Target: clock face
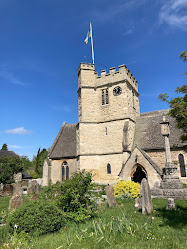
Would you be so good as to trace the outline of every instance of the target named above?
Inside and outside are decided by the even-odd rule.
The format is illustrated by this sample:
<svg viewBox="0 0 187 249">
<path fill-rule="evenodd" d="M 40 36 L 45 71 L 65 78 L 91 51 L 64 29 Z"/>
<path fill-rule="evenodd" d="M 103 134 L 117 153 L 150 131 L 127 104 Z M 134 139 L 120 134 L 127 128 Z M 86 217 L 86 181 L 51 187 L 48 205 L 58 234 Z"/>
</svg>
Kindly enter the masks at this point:
<svg viewBox="0 0 187 249">
<path fill-rule="evenodd" d="M 114 88 L 113 91 L 113 95 L 116 96 L 121 94 L 122 92 L 122 91 L 121 87 L 118 86 Z"/>
</svg>

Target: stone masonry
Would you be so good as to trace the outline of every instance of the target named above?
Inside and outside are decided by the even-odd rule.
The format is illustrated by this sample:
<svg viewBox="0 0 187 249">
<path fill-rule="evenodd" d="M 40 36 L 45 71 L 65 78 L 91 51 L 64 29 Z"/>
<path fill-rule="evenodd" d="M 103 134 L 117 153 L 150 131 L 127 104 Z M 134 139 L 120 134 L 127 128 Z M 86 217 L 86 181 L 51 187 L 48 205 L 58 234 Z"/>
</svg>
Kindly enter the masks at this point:
<svg viewBox="0 0 187 249">
<path fill-rule="evenodd" d="M 179 162 L 179 155 L 184 158 L 185 164 L 187 160 L 185 148 L 185 144 L 182 144 L 179 139 L 181 131 L 177 129 L 175 120 L 167 115 L 169 110 L 164 110 L 144 113 L 140 113 L 139 100 L 138 85 L 136 80 L 124 64 L 119 66 L 117 71 L 115 67 L 110 68 L 108 74 L 105 69 L 101 71 L 100 75 L 95 70 L 95 66 L 87 63 L 81 63 L 78 69 L 78 107 L 79 121 L 75 124 L 67 124 L 64 122 L 49 152 L 48 159 L 44 162 L 43 173 L 43 184 L 45 185 L 68 179 L 76 171 L 85 169 L 92 172 L 96 183 L 113 185 L 120 180 L 135 180 L 141 183 L 142 177 L 146 178 L 151 189 L 159 188 L 162 181 L 162 170 L 165 166 L 165 153 L 164 140 L 160 131 L 160 125 L 163 115 L 167 116 L 170 120 L 171 136 L 170 135 L 171 153 L 171 160 L 175 165 L 177 174 L 181 182 L 187 183 L 187 177 L 181 174 L 181 166 Z M 186 167 L 182 172 L 186 171 Z"/>
</svg>

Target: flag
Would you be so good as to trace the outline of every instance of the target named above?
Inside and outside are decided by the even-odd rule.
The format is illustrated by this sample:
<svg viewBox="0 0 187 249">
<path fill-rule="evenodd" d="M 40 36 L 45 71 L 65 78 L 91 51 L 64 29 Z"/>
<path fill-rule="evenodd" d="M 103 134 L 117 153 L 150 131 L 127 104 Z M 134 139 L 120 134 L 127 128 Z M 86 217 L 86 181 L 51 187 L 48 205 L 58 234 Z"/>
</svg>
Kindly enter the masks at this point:
<svg viewBox="0 0 187 249">
<path fill-rule="evenodd" d="M 87 35 L 84 41 L 87 45 L 89 37 L 93 36 L 92 35 L 91 29 L 89 28 Z"/>
</svg>

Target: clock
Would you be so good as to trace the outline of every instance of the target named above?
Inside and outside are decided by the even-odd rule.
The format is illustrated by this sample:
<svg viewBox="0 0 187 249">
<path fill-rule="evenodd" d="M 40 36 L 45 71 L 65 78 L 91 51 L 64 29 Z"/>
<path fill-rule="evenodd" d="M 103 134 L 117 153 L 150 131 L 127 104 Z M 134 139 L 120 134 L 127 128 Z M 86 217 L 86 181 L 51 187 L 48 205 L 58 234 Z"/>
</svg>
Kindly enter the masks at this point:
<svg viewBox="0 0 187 249">
<path fill-rule="evenodd" d="M 113 91 L 113 95 L 116 96 L 120 95 L 122 92 L 122 91 L 121 87 L 118 86 L 114 88 Z"/>
</svg>

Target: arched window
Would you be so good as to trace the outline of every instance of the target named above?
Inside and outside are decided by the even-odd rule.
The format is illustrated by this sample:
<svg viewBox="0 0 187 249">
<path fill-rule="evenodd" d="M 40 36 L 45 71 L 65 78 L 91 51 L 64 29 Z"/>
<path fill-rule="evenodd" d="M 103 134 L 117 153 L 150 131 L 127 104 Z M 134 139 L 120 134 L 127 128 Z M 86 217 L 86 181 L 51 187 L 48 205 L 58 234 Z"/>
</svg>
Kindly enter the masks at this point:
<svg viewBox="0 0 187 249">
<path fill-rule="evenodd" d="M 186 177 L 186 172 L 184 158 L 183 154 L 179 154 L 178 158 L 179 158 L 180 167 L 181 177 Z"/>
<path fill-rule="evenodd" d="M 66 166 L 66 180 L 69 179 L 69 168 L 70 167 Z"/>
<path fill-rule="evenodd" d="M 108 162 L 107 167 L 107 174 L 111 174 L 111 166 Z"/>
<path fill-rule="evenodd" d="M 69 178 L 69 169 L 68 164 L 65 160 L 62 164 L 62 180 L 70 179 Z"/>
<path fill-rule="evenodd" d="M 65 176 L 65 168 L 66 167 L 62 166 L 62 180 L 64 180 Z"/>
</svg>

